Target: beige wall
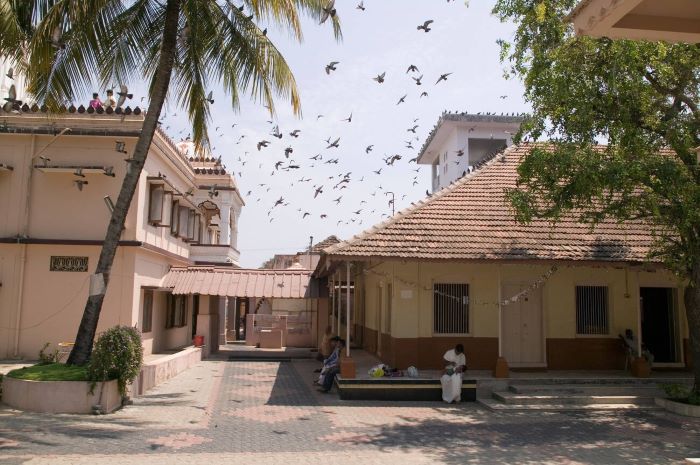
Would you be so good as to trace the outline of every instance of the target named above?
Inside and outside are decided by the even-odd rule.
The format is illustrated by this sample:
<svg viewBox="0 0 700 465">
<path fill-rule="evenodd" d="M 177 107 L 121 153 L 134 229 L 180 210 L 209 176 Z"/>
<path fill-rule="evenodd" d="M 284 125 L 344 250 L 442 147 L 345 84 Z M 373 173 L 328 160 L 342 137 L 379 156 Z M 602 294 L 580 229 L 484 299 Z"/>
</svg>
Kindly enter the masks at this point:
<svg viewBox="0 0 700 465">
<path fill-rule="evenodd" d="M 499 338 L 499 300 L 511 297 L 499 294 L 499 283 L 532 283 L 549 270 L 550 265 L 466 263 L 410 262 L 391 262 L 366 264 L 353 267 L 358 293 L 364 292 L 364 302 L 357 301 L 355 311 L 372 341 L 363 341 L 364 347 L 375 347 L 379 320 L 382 334 L 395 340 L 454 339 L 447 336 L 433 335 L 432 321 L 433 301 L 432 283 L 469 283 L 470 303 L 469 307 L 470 333 L 462 338 Z M 628 328 L 639 334 L 639 287 L 677 287 L 680 334 L 684 339 L 689 337 L 682 299 L 682 286 L 672 274 L 663 270 L 645 271 L 642 267 L 572 266 L 560 264 L 557 270 L 542 286 L 543 335 L 548 340 L 570 339 L 584 343 L 595 338 L 576 334 L 575 309 L 575 285 L 608 285 L 610 298 L 609 315 L 610 330 L 608 335 L 595 337 L 596 341 L 607 339 L 606 347 L 614 349 L 618 335 Z M 391 312 L 387 311 L 387 287 L 391 283 L 393 291 Z M 391 333 L 387 333 L 386 319 L 391 315 Z M 380 307 L 385 307 L 379 319 Z"/>
</svg>

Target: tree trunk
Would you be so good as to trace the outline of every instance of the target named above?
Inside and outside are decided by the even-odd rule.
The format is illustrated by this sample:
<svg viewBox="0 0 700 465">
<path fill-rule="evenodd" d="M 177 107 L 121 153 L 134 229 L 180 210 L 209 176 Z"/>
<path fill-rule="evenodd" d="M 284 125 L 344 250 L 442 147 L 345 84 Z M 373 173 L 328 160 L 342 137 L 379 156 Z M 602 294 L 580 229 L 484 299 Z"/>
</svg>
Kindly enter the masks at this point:
<svg viewBox="0 0 700 465">
<path fill-rule="evenodd" d="M 150 101 L 140 135 L 126 173 L 108 228 L 95 273 L 91 278 L 90 292 L 76 337 L 74 346 L 67 361 L 70 365 L 84 365 L 89 360 L 104 298 L 109 280 L 109 276 L 127 214 L 139 181 L 158 122 L 170 82 L 177 42 L 178 22 L 180 10 L 180 0 L 168 0 L 165 13 L 166 17 L 160 56 L 150 97 Z"/>
<path fill-rule="evenodd" d="M 696 264 L 691 272 L 690 281 L 684 292 L 684 300 L 689 332 L 689 337 L 690 351 L 693 365 L 694 383 L 694 392 L 700 392 L 700 265 Z"/>
</svg>

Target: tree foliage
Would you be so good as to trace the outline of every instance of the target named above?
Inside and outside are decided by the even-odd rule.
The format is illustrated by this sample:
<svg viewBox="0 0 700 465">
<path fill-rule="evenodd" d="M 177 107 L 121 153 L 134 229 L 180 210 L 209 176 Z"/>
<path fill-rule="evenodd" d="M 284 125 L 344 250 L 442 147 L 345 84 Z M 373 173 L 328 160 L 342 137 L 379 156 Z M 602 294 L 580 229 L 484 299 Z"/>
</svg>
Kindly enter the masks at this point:
<svg viewBox="0 0 700 465">
<path fill-rule="evenodd" d="M 533 115 L 521 129 L 521 137 L 552 141 L 548 146 L 535 149 L 520 167 L 520 188 L 509 193 L 520 219 L 526 221 L 536 216 L 556 219 L 565 211 L 578 210 L 583 221 L 595 223 L 606 217 L 647 220 L 659 237 L 655 254 L 662 256 L 673 269 L 686 276 L 697 261 L 700 241 L 700 173 L 695 148 L 700 146 L 700 112 L 698 106 L 700 75 L 700 47 L 694 44 L 673 44 L 576 36 L 565 18 L 575 4 L 575 0 L 499 0 L 493 10 L 501 19 L 516 21 L 517 29 L 513 42 L 502 42 L 502 59 L 508 63 L 508 73 L 524 80 L 527 100 L 533 105 Z"/>
<path fill-rule="evenodd" d="M 594 224 L 605 218 L 645 220 L 657 239 L 651 253 L 653 257 L 661 259 L 687 283 L 684 298 L 690 331 L 691 350 L 695 361 L 696 389 L 700 389 L 700 202 L 700 172 L 696 150 L 700 145 L 700 48 L 697 44 L 620 40 L 577 36 L 567 18 L 578 0 L 498 0 L 493 11 L 502 21 L 514 21 L 517 28 L 512 41 L 501 41 L 501 59 L 507 66 L 506 74 L 524 80 L 526 98 L 534 108 L 531 117 L 522 127 L 518 137 L 535 140 L 549 140 L 547 144 L 536 146 L 519 167 L 519 186 L 508 193 L 519 221 L 526 222 L 536 217 L 555 220 L 565 213 L 575 212 L 582 221 Z"/>
</svg>

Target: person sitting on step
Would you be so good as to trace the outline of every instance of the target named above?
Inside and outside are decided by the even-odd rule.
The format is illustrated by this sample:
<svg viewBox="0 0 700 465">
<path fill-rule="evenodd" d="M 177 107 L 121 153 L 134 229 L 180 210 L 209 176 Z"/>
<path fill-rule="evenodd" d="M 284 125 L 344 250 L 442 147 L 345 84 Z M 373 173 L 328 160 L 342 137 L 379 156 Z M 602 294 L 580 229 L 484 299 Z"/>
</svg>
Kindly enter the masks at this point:
<svg viewBox="0 0 700 465">
<path fill-rule="evenodd" d="M 333 365 L 328 367 L 323 374 L 323 380 L 320 384 L 322 385 L 318 392 L 328 393 L 331 389 L 336 376 L 340 371 L 340 363 L 342 355 L 342 351 L 345 347 L 345 340 L 339 339 L 336 346 L 336 351 L 338 352 L 338 356 L 335 361 Z"/>
</svg>

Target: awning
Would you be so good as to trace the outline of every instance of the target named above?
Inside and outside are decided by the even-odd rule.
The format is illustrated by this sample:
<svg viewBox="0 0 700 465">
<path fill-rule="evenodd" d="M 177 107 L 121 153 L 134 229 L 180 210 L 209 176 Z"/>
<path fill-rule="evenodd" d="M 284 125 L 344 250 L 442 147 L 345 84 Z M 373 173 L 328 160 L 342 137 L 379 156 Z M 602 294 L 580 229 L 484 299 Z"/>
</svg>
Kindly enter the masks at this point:
<svg viewBox="0 0 700 465">
<path fill-rule="evenodd" d="M 309 286 L 312 270 L 264 270 L 234 269 L 226 267 L 212 267 L 192 266 L 190 267 L 173 267 L 164 278 L 162 287 L 171 288 L 173 294 L 196 294 L 235 297 L 278 298 L 310 298 Z"/>
</svg>

